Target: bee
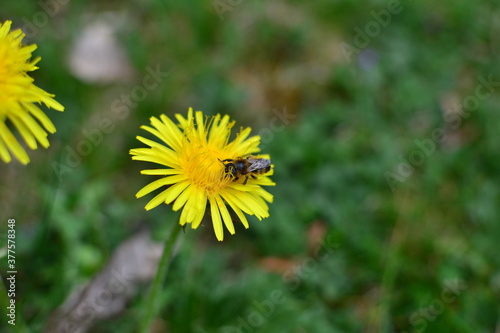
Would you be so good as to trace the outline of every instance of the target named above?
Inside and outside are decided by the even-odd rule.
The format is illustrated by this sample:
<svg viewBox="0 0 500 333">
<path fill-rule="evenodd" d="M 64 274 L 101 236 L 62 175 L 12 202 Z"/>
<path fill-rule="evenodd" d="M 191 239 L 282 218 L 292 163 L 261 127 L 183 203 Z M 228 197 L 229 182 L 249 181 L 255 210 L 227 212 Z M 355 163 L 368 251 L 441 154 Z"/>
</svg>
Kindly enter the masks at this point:
<svg viewBox="0 0 500 333">
<path fill-rule="evenodd" d="M 233 177 L 233 181 L 237 181 L 241 176 L 245 176 L 245 181 L 244 179 L 243 186 L 247 183 L 249 177 L 256 179 L 256 175 L 260 174 L 264 174 L 268 172 L 271 168 L 271 162 L 269 159 L 261 158 L 256 158 L 252 156 L 248 156 L 247 158 L 243 158 L 239 157 L 235 159 L 226 159 L 221 161 L 225 167 L 224 172 L 228 174 Z"/>
</svg>

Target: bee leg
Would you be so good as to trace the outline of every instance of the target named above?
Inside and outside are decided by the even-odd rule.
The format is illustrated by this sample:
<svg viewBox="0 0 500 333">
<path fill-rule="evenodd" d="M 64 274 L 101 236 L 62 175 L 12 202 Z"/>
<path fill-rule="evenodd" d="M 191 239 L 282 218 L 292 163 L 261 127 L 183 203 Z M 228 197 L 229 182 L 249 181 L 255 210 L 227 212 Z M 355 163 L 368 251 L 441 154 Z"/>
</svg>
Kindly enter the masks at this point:
<svg viewBox="0 0 500 333">
<path fill-rule="evenodd" d="M 247 185 L 246 184 L 248 180 L 248 176 L 246 176 L 245 181 L 244 179 L 243 185 Z"/>
<path fill-rule="evenodd" d="M 233 181 L 237 181 L 239 178 L 240 177 L 234 177 Z"/>
<path fill-rule="evenodd" d="M 251 176 L 253 179 L 257 179 L 257 177 L 256 176 L 252 174 Z"/>
</svg>

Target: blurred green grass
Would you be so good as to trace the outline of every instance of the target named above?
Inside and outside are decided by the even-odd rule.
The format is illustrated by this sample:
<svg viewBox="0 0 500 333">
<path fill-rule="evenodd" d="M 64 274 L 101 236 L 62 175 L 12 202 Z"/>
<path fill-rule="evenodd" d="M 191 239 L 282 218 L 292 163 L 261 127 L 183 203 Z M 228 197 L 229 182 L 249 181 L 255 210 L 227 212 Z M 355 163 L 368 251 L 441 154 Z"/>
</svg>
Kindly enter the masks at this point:
<svg viewBox="0 0 500 333">
<path fill-rule="evenodd" d="M 282 292 L 284 303 L 276 304 L 270 315 L 241 331 L 266 332 L 490 332 L 499 326 L 500 260 L 497 243 L 500 238 L 499 145 L 500 118 L 493 116 L 499 104 L 498 86 L 454 129 L 444 116 L 454 101 L 461 103 L 476 92 L 481 77 L 500 81 L 499 50 L 500 9 L 496 3 L 485 1 L 401 2 L 402 10 L 350 59 L 343 56 L 341 42 L 355 47 L 356 30 L 376 21 L 370 12 L 387 9 L 388 1 L 241 2 L 219 16 L 211 3 L 168 3 L 160 1 L 72 1 L 65 5 L 28 41 L 39 44 L 35 54 L 43 57 L 34 75 L 36 84 L 55 95 L 66 108 L 65 113 L 46 111 L 59 131 L 50 137 L 51 149 L 31 152 L 32 162 L 25 168 L 16 163 L 2 166 L 0 197 L 2 222 L 13 216 L 18 222 L 18 310 L 33 331 L 40 331 L 49 315 L 78 284 L 88 281 L 99 271 L 117 245 L 146 224 L 161 241 L 177 218 L 168 206 L 144 212 L 145 198 L 137 200 L 133 194 L 150 180 L 138 172 L 146 166 L 131 162 L 128 149 L 141 146 L 134 136 L 143 134 L 138 127 L 159 114 L 185 113 L 190 105 L 209 114 L 225 113 L 264 136 L 277 112 L 293 114 L 288 123 L 276 122 L 277 128 L 262 145 L 275 164 L 274 202 L 270 207 L 271 217 L 261 222 L 251 218 L 249 230 L 240 229 L 220 245 L 215 241 L 209 224 L 199 230 L 186 230 L 184 243 L 173 263 L 162 294 L 162 308 L 158 325 L 172 332 L 232 332 L 255 312 L 276 291 Z M 119 12 L 127 21 L 116 34 L 137 74 L 134 81 L 99 84 L 84 83 L 68 71 L 67 58 L 90 13 Z M 170 75 L 122 120 L 113 117 L 115 128 L 60 181 L 53 169 L 53 161 L 64 163 L 68 147 L 75 149 L 84 136 L 81 131 L 97 128 L 100 120 L 110 116 L 112 102 L 132 89 L 156 64 Z M 411 175 L 390 185 L 385 177 L 418 150 L 415 140 L 430 140 L 435 129 L 443 129 L 447 136 Z M 97 324 L 91 332 L 135 332 L 146 285 L 142 287 L 123 315 Z M 12 19 L 18 28 L 42 9 L 36 2 L 20 1 L 1 4 L 0 20 Z M 309 251 L 308 242 L 313 225 L 326 225 L 325 239 L 335 240 L 336 248 L 322 262 Z M 286 272 L 271 271 L 262 264 L 263 259 L 281 257 L 303 271 L 294 285 Z M 460 281 L 466 288 L 448 303 L 441 296 L 449 281 Z M 306 258 L 318 263 L 307 272 Z"/>
</svg>

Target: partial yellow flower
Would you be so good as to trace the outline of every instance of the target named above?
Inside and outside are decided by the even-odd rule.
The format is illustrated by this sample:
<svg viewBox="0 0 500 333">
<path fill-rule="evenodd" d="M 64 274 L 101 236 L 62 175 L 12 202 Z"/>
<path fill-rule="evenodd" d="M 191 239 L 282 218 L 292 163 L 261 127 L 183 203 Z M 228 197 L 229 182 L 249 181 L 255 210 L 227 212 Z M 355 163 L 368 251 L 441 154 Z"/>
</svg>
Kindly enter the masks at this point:
<svg viewBox="0 0 500 333">
<path fill-rule="evenodd" d="M 196 229 L 201 223 L 209 204 L 214 231 L 218 240 L 222 241 L 224 236 L 223 224 L 232 235 L 236 232 L 227 206 L 230 206 L 245 228 L 249 227 L 245 214 L 254 215 L 260 220 L 269 216 L 267 202 L 272 202 L 273 196 L 261 187 L 275 185 L 268 176 L 272 175 L 272 169 L 266 174 L 257 176 L 256 179 L 249 178 L 244 186 L 245 177 L 236 180 L 225 172 L 225 166 L 221 161 L 250 155 L 259 152 L 260 136 L 249 137 L 252 128 L 242 128 L 233 141 L 229 142 L 231 130 L 235 123 L 226 115 L 217 115 L 209 119 L 204 117 L 202 111 L 197 111 L 193 117 L 193 108 L 189 108 L 187 119 L 176 113 L 177 125 L 165 115 L 150 118 L 152 127 L 146 126 L 140 127 L 160 139 L 164 143 L 159 143 L 140 136 L 136 138 L 150 147 L 129 150 L 133 160 L 147 161 L 165 166 L 167 168 L 143 170 L 141 174 L 164 176 L 141 189 L 135 196 L 139 198 L 159 188 L 164 189 L 144 207 L 149 210 L 163 203 L 173 203 L 173 210 L 177 211 L 182 208 L 179 224 L 191 223 L 191 228 Z M 262 155 L 258 157 L 270 158 Z"/>
<path fill-rule="evenodd" d="M 38 69 L 36 65 L 40 60 L 40 56 L 31 61 L 32 52 L 38 47 L 34 45 L 25 46 L 21 43 L 25 35 L 20 29 L 10 31 L 12 21 L 7 21 L 0 25 L 0 158 L 7 163 L 11 161 L 11 153 L 23 164 L 27 164 L 30 160 L 26 152 L 8 127 L 7 120 L 9 120 L 11 125 L 16 128 L 30 149 L 37 149 L 37 141 L 45 148 L 49 147 L 48 136 L 47 132 L 54 133 L 56 129 L 51 121 L 35 103 L 44 104 L 48 107 L 62 112 L 65 108 L 53 99 L 54 95 L 48 93 L 34 85 L 33 79 L 26 73 Z"/>
</svg>

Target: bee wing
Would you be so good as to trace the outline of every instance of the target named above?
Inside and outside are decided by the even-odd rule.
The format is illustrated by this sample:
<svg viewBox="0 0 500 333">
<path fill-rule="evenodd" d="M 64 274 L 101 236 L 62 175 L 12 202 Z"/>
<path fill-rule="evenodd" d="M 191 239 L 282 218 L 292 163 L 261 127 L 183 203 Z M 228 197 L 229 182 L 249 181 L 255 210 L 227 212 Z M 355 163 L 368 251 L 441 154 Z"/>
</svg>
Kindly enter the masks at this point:
<svg viewBox="0 0 500 333">
<path fill-rule="evenodd" d="M 266 159 L 250 159 L 246 160 L 250 163 L 250 166 L 248 168 L 248 172 L 251 172 L 264 169 L 270 166 L 270 160 Z"/>
</svg>

